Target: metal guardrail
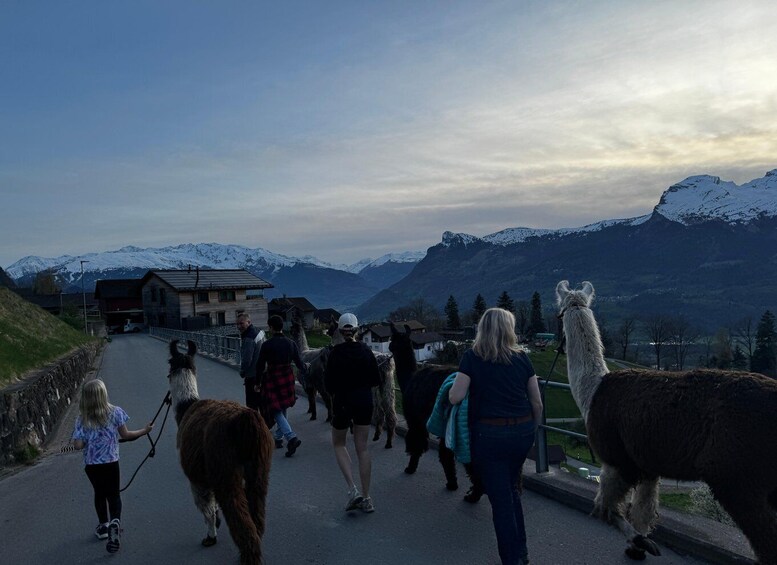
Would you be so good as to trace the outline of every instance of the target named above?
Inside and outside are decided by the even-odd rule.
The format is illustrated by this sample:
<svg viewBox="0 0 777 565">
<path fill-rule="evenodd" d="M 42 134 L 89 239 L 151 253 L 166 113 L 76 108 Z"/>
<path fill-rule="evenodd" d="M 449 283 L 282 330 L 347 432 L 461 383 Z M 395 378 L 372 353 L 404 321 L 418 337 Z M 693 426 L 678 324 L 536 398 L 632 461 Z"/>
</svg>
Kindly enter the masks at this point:
<svg viewBox="0 0 777 565">
<path fill-rule="evenodd" d="M 179 330 L 166 328 L 150 327 L 149 332 L 150 335 L 166 341 L 177 339 L 183 341 L 191 340 L 196 344 L 199 352 L 219 359 L 237 364 L 239 366 L 241 362 L 241 347 L 240 338 L 204 332 L 196 332 Z"/>
</svg>

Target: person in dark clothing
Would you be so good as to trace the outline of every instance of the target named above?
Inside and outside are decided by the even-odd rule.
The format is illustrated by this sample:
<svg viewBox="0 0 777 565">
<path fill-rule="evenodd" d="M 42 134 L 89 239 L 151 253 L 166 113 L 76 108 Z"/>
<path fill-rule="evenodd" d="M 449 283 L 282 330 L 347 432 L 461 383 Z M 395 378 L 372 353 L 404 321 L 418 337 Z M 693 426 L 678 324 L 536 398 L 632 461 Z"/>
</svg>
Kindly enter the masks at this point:
<svg viewBox="0 0 777 565">
<path fill-rule="evenodd" d="M 346 342 L 335 346 L 330 354 L 325 371 L 325 386 L 332 399 L 332 441 L 337 462 L 348 486 L 348 502 L 345 509 L 349 511 L 360 509 L 364 512 L 369 513 L 375 510 L 369 493 L 371 473 L 371 458 L 367 447 L 369 430 L 372 418 L 373 406 L 372 387 L 378 386 L 380 382 L 379 368 L 374 355 L 368 346 L 355 340 L 355 334 L 358 324 L 357 317 L 349 312 L 341 316 L 337 324 Z M 362 490 L 361 494 L 355 485 L 351 469 L 351 459 L 346 446 L 347 431 L 352 426 Z"/>
<path fill-rule="evenodd" d="M 536 374 L 528 357 L 518 346 L 514 330 L 515 320 L 513 313 L 500 308 L 491 308 L 484 313 L 479 323 L 473 347 L 463 355 L 456 378 L 449 392 L 451 404 L 459 404 L 468 393 L 468 401 L 472 462 L 492 506 L 492 517 L 498 544 L 498 550 L 503 565 L 525 565 L 528 561 L 527 541 L 519 485 L 523 465 L 534 440 L 536 426 L 541 420 L 543 407 Z"/>
<path fill-rule="evenodd" d="M 268 324 L 274 335 L 262 344 L 256 366 L 256 376 L 260 391 L 259 396 L 263 412 L 271 417 L 271 421 L 267 425 L 278 424 L 274 435 L 276 447 L 283 447 L 283 437 L 287 442 L 286 458 L 293 456 L 301 442 L 291 427 L 286 417 L 286 410 L 296 403 L 295 380 L 292 367 L 292 362 L 304 374 L 308 369 L 301 359 L 296 343 L 283 335 L 283 319 L 276 315 L 269 317 Z"/>
<path fill-rule="evenodd" d="M 252 325 L 249 315 L 245 313 L 241 313 L 237 317 L 236 325 L 240 333 L 241 341 L 241 362 L 239 373 L 244 382 L 246 402 L 246 406 L 255 410 L 259 409 L 259 396 L 256 390 L 256 365 L 258 360 L 261 344 L 260 332 Z"/>
</svg>

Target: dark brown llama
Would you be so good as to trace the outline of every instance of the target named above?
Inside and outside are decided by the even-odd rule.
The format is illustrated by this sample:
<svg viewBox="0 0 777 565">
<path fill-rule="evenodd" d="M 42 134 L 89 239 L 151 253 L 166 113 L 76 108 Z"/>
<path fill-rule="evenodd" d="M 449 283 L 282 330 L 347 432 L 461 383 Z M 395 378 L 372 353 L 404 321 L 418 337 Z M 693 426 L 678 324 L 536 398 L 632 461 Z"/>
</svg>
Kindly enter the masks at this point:
<svg viewBox="0 0 777 565">
<path fill-rule="evenodd" d="M 585 281 L 582 290 L 570 290 L 567 280 L 560 282 L 555 289 L 565 332 L 569 384 L 585 421 L 590 445 L 603 464 L 600 485 L 595 499 L 593 515 L 616 525 L 628 538 L 627 556 L 643 560 L 646 552 L 659 555 L 658 547 L 648 537 L 657 519 L 659 477 L 705 481 L 716 498 L 747 537 L 759 562 L 764 565 L 777 565 L 777 411 L 777 382 L 762 375 L 735 371 L 697 370 L 676 373 L 656 370 L 628 370 L 609 372 L 604 360 L 600 334 L 590 306 L 594 297 L 594 287 Z M 633 491 L 631 505 L 625 517 L 627 497 Z"/>
<path fill-rule="evenodd" d="M 389 348 L 393 355 L 396 368 L 397 381 L 401 390 L 403 411 L 408 430 L 405 436 L 405 447 L 410 459 L 404 473 L 412 474 L 416 472 L 420 458 L 428 449 L 429 435 L 426 424 L 433 410 L 440 387 L 450 374 L 457 371 L 459 367 L 451 366 L 431 365 L 418 369 L 413 346 L 410 336 L 412 330 L 406 325 L 402 333 L 391 323 L 392 334 Z M 446 489 L 457 490 L 458 485 L 454 452 L 445 445 L 444 438 L 439 438 L 438 456 L 446 477 Z M 477 502 L 483 495 L 483 489 L 473 472 L 472 464 L 465 464 L 465 469 L 472 483 L 470 489 L 464 498 L 469 502 Z"/>
<path fill-rule="evenodd" d="M 171 397 L 178 426 L 177 441 L 182 469 L 189 480 L 195 503 L 204 516 L 208 533 L 202 541 L 202 546 L 213 546 L 217 540 L 217 528 L 221 524 L 217 511 L 221 508 L 232 538 L 240 550 L 240 565 L 258 565 L 262 563 L 262 539 L 265 529 L 265 508 L 274 441 L 266 425 L 257 412 L 233 401 L 205 399 L 199 399 L 194 358 L 197 344 L 188 340 L 188 351 L 186 355 L 180 353 L 175 340 L 170 342 L 169 379 Z"/>
<path fill-rule="evenodd" d="M 330 348 L 309 348 L 302 320 L 298 317 L 293 317 L 291 326 L 290 337 L 297 345 L 302 361 L 309 365 L 308 370 L 303 387 L 308 399 L 308 411 L 311 420 L 317 420 L 317 411 L 316 394 L 320 395 L 327 409 L 327 415 L 326 422 L 330 422 L 332 417 L 332 408 L 331 397 L 324 386 L 324 372 Z"/>
<path fill-rule="evenodd" d="M 379 368 L 380 384 L 372 389 L 374 407 L 372 421 L 375 431 L 372 439 L 377 442 L 385 429 L 387 435 L 384 447 L 388 449 L 392 448 L 397 424 L 395 383 L 395 367 L 392 354 L 373 351 Z M 333 346 L 343 343 L 344 339 L 338 328 L 337 320 L 332 317 L 327 333 L 331 338 Z M 361 339 L 362 335 L 358 334 L 357 339 Z"/>
</svg>

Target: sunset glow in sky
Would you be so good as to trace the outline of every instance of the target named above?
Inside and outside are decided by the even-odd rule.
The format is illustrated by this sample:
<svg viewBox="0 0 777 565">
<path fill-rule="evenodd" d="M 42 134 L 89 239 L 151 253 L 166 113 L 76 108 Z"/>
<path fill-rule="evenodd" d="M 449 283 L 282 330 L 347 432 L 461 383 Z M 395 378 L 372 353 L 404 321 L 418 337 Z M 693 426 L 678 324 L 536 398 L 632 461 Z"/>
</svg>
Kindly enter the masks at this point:
<svg viewBox="0 0 777 565">
<path fill-rule="evenodd" d="M 561 228 L 649 213 L 667 187 L 691 175 L 710 174 L 741 184 L 777 167 L 777 1 L 533 2 L 311 1 L 278 2 L 4 2 L 0 8 L 0 266 L 5 267 L 27 255 L 53 256 L 112 250 L 129 244 L 143 247 L 205 242 L 234 243 L 339 263 L 435 245 L 445 230 L 482 236 L 508 227 Z"/>
</svg>

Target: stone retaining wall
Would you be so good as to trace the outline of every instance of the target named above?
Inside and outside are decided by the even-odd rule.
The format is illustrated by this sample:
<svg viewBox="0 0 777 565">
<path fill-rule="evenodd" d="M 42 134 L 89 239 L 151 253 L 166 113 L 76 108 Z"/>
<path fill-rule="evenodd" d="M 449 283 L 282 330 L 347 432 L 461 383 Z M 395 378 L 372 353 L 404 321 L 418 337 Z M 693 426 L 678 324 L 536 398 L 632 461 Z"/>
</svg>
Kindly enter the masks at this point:
<svg viewBox="0 0 777 565">
<path fill-rule="evenodd" d="M 99 344 L 90 344 L 80 348 L 73 353 L 29 375 L 23 380 L 0 390 L 0 464 L 13 463 L 15 459 L 14 452 L 29 444 L 39 449 L 54 430 L 60 418 L 70 405 L 79 387 L 89 371 L 99 349 Z"/>
</svg>

